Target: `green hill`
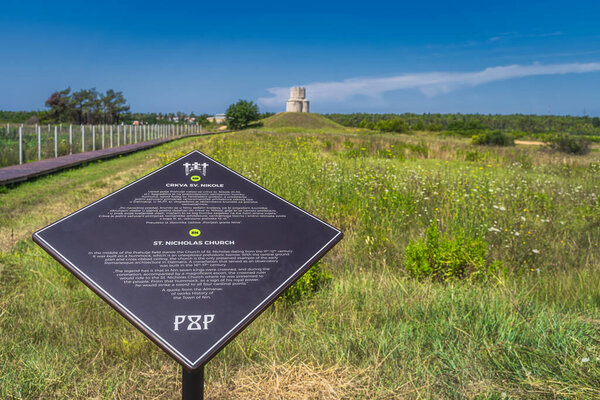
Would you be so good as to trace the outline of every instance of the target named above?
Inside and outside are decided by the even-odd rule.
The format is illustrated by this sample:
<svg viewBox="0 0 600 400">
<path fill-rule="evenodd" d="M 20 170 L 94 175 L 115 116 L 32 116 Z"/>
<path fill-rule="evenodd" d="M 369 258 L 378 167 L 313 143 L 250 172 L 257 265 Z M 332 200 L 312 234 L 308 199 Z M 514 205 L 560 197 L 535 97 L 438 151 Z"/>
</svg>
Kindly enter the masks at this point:
<svg viewBox="0 0 600 400">
<path fill-rule="evenodd" d="M 346 129 L 345 127 L 318 114 L 294 112 L 283 112 L 262 120 L 263 126 L 267 128 L 290 128 L 317 129 Z"/>
</svg>

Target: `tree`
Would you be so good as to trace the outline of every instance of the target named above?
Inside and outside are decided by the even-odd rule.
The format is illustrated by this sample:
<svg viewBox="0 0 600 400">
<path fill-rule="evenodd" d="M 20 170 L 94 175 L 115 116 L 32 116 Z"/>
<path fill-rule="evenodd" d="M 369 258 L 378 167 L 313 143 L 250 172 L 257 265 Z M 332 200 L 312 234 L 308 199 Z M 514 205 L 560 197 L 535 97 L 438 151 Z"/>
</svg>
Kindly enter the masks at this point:
<svg viewBox="0 0 600 400">
<path fill-rule="evenodd" d="M 259 110 L 257 105 L 251 101 L 239 100 L 238 102 L 229 106 L 226 112 L 226 119 L 229 129 L 242 129 L 248 126 L 250 122 L 258 120 L 260 116 Z"/>
<path fill-rule="evenodd" d="M 45 102 L 45 106 L 50 108 L 49 115 L 50 120 L 57 123 L 64 122 L 70 119 L 69 113 L 70 109 L 69 105 L 71 98 L 70 94 L 71 90 L 70 87 L 61 91 L 56 91 L 50 95 L 50 96 Z"/>
<path fill-rule="evenodd" d="M 93 89 L 83 89 L 73 93 L 70 104 L 70 107 L 74 116 L 75 122 L 79 124 L 90 124 L 97 123 L 101 116 L 102 116 L 101 103 L 99 99 L 99 95 L 96 89 L 92 88 Z"/>
<path fill-rule="evenodd" d="M 121 91 L 117 92 L 109 88 L 106 93 L 101 100 L 104 113 L 104 118 L 106 123 L 113 124 L 118 124 L 120 121 L 120 117 L 122 113 L 129 111 L 130 106 L 126 104 L 126 101 Z"/>
</svg>

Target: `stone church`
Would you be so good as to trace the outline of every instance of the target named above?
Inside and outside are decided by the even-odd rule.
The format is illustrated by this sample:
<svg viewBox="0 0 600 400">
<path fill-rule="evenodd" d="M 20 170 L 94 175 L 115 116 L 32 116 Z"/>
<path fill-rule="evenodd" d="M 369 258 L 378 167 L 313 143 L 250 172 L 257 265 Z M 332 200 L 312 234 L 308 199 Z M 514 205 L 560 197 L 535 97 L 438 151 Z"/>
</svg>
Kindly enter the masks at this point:
<svg viewBox="0 0 600 400">
<path fill-rule="evenodd" d="M 306 98 L 306 91 L 304 87 L 292 87 L 290 90 L 290 97 L 287 101 L 286 106 L 286 112 L 300 112 L 309 113 L 309 102 Z"/>
</svg>

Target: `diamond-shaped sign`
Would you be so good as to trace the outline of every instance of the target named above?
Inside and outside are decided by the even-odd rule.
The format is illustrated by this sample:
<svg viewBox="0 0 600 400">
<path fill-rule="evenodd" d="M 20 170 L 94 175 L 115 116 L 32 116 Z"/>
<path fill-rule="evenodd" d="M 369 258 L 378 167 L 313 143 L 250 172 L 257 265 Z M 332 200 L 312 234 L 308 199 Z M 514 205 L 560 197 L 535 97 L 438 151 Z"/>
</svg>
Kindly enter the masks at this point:
<svg viewBox="0 0 600 400">
<path fill-rule="evenodd" d="M 33 234 L 33 240 L 43 248 L 165 351 L 190 370 L 198 369 L 241 331 L 342 238 L 340 231 L 199 152 L 194 151 Z"/>
</svg>

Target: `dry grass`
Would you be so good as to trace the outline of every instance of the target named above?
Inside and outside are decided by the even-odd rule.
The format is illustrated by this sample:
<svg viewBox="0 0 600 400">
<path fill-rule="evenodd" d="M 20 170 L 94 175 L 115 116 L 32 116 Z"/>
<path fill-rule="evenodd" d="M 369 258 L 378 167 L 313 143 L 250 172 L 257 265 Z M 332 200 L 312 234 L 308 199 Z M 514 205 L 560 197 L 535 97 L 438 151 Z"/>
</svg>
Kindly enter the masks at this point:
<svg viewBox="0 0 600 400">
<path fill-rule="evenodd" d="M 368 370 L 359 370 L 344 366 L 324 366 L 295 361 L 284 364 L 275 364 L 267 366 L 256 366 L 237 371 L 233 377 L 209 383 L 207 387 L 207 399 L 263 399 L 268 400 L 283 399 L 298 400 L 374 398 L 372 390 L 376 383 Z M 389 392 L 388 395 L 378 394 L 375 398 L 398 398 Z"/>
</svg>

